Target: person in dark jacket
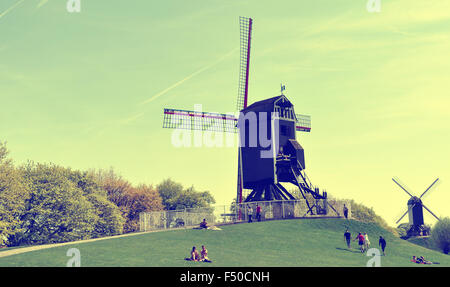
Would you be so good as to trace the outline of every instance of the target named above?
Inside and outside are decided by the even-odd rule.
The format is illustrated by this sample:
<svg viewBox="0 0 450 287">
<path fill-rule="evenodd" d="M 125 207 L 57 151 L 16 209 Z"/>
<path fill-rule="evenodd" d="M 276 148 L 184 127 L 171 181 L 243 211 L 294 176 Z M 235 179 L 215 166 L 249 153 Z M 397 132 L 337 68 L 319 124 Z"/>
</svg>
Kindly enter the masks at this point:
<svg viewBox="0 0 450 287">
<path fill-rule="evenodd" d="M 344 203 L 343 211 L 345 218 L 348 219 L 348 209 Z"/>
<path fill-rule="evenodd" d="M 385 255 L 386 240 L 381 236 L 380 235 L 379 242 L 379 246 L 381 247 L 383 254 L 384 257 Z"/>
<path fill-rule="evenodd" d="M 351 246 L 351 234 L 348 229 L 347 229 L 345 233 L 344 232 L 344 237 L 346 241 L 347 245 L 347 246 L 350 250 Z"/>
</svg>

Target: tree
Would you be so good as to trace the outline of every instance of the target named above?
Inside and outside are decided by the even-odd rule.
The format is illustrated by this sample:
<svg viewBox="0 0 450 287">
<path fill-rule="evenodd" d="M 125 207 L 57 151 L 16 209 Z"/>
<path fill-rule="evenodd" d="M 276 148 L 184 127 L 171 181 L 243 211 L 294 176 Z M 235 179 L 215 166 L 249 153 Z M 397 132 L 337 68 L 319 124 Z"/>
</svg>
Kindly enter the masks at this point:
<svg viewBox="0 0 450 287">
<path fill-rule="evenodd" d="M 179 183 L 174 182 L 174 181 L 169 178 L 165 180 L 158 185 L 157 186 L 157 190 L 159 193 L 162 199 L 162 203 L 166 210 L 172 210 L 176 209 L 177 205 L 176 201 L 183 191 L 183 186 Z"/>
<path fill-rule="evenodd" d="M 107 171 L 100 170 L 94 173 L 97 179 L 100 184 L 102 189 L 103 189 L 107 192 L 107 196 L 109 200 L 119 207 L 124 215 L 129 211 L 126 210 L 127 200 L 126 194 L 132 189 L 131 183 L 124 179 L 120 176 L 115 173 L 113 169 L 111 169 Z"/>
<path fill-rule="evenodd" d="M 162 198 L 162 202 L 166 210 L 172 210 L 188 208 L 210 208 L 215 202 L 214 198 L 209 191 L 197 192 L 193 186 L 183 190 L 183 186 L 179 183 L 177 183 L 170 179 L 167 179 L 157 186 L 157 189 Z"/>
<path fill-rule="evenodd" d="M 139 213 L 144 212 L 161 210 L 163 209 L 162 200 L 159 193 L 150 185 L 141 185 L 136 188 L 132 186 L 132 184 L 125 180 L 111 169 L 107 172 L 101 170 L 95 173 L 95 175 L 101 183 L 102 188 L 107 192 L 108 199 L 120 209 L 122 216 L 125 221 L 123 232 L 132 232 L 138 230 Z"/>
<path fill-rule="evenodd" d="M 28 163 L 22 170 L 25 178 L 30 184 L 30 196 L 25 203 L 25 209 L 21 217 L 21 224 L 22 232 L 16 233 L 13 237 L 14 245 L 27 244 L 37 244 L 63 242 L 90 238 L 98 218 L 93 206 L 83 195 L 83 191 L 66 177 L 67 170 L 61 167 L 53 165 Z"/>
<path fill-rule="evenodd" d="M 126 195 L 127 199 L 127 208 L 128 212 L 127 217 L 127 221 L 124 228 L 125 232 L 129 232 L 138 231 L 139 217 L 139 213 L 144 212 L 154 211 L 158 211 L 163 209 L 162 200 L 158 192 L 150 185 L 141 184 L 136 188 L 129 190 Z"/>
<path fill-rule="evenodd" d="M 447 218 L 443 218 L 435 224 L 431 231 L 431 240 L 444 252 L 442 253 L 448 254 L 450 249 L 450 218 L 446 217 Z"/>
<path fill-rule="evenodd" d="M 29 187 L 23 179 L 21 172 L 14 167 L 11 160 L 8 157 L 8 151 L 5 143 L 0 142 L 0 245 L 9 244 L 9 238 L 22 231 L 20 228 L 21 222 L 20 218 L 25 209 L 25 202 L 29 196 Z"/>
<path fill-rule="evenodd" d="M 66 168 L 67 176 L 76 186 L 82 190 L 85 197 L 93 206 L 98 218 L 98 219 L 95 223 L 92 237 L 110 236 L 122 233 L 125 221 L 119 209 L 115 204 L 108 200 L 108 196 L 106 190 L 103 189 L 97 179 L 94 173 L 90 172 L 73 171 Z"/>
</svg>

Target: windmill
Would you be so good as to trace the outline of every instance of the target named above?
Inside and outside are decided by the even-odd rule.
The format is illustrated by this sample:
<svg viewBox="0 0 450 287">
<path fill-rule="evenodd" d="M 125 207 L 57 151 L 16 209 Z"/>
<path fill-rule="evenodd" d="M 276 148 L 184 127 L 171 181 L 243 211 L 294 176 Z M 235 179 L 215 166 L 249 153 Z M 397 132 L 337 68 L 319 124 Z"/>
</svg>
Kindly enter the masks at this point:
<svg viewBox="0 0 450 287">
<path fill-rule="evenodd" d="M 238 152 L 237 191 L 236 201 L 239 205 L 243 200 L 243 189 L 251 190 L 245 201 L 291 200 L 296 198 L 282 186 L 280 182 L 290 182 L 297 186 L 308 207 L 308 213 L 314 214 L 314 206 L 317 213 L 326 213 L 326 202 L 320 206 L 319 201 L 327 198 L 326 192 L 320 193 L 319 189 L 312 186 L 305 172 L 304 150 L 296 140 L 296 131 L 310 132 L 311 128 L 310 116 L 295 114 L 293 105 L 282 92 L 286 87 L 281 86 L 281 95 L 254 103 L 248 106 L 248 85 L 253 19 L 240 16 L 240 67 L 237 106 L 239 116 L 198 111 L 164 108 L 163 128 L 172 128 L 235 133 L 239 132 L 240 142 Z M 269 141 L 271 149 L 257 141 L 252 146 L 252 140 L 260 137 L 262 133 L 270 137 Z M 305 193 L 311 194 L 315 201 L 310 204 Z M 261 158 L 261 152 L 272 153 L 272 156 Z M 266 118 L 260 120 L 265 114 Z"/>
<path fill-rule="evenodd" d="M 423 207 L 433 216 L 438 220 L 440 220 L 431 210 L 424 205 L 422 199 L 424 195 L 432 189 L 438 181 L 440 179 L 438 178 L 418 197 L 413 195 L 404 187 L 400 184 L 398 179 L 392 178 L 393 181 L 404 191 L 410 196 L 410 198 L 407 203 L 407 211 L 397 220 L 396 225 L 400 222 L 407 213 L 409 217 L 409 226 L 407 236 L 418 236 L 424 230 L 424 226 Z"/>
</svg>

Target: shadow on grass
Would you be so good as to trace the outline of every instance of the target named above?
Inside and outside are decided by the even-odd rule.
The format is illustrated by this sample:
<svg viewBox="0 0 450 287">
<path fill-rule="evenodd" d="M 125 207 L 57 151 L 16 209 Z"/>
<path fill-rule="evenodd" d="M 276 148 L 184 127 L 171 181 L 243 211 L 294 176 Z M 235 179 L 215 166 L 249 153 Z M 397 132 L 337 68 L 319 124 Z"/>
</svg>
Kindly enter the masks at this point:
<svg viewBox="0 0 450 287">
<path fill-rule="evenodd" d="M 344 248 L 336 247 L 337 250 L 348 251 L 348 252 L 357 253 L 361 253 L 361 251 L 357 250 L 359 251 L 348 249 L 349 248 Z"/>
</svg>

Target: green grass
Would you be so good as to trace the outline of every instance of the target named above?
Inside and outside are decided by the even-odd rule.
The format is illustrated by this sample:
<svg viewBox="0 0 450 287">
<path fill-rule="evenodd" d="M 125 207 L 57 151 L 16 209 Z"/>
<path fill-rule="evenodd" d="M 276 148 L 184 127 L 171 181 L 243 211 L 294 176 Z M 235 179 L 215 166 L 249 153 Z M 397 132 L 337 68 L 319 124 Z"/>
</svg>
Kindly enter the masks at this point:
<svg viewBox="0 0 450 287">
<path fill-rule="evenodd" d="M 370 258 L 359 252 L 357 243 L 352 241 L 352 249 L 347 251 L 343 236 L 345 227 L 349 226 L 353 238 L 359 232 L 367 232 L 373 247 L 377 247 L 379 234 L 387 239 L 387 256 L 381 256 L 381 266 L 422 266 L 410 262 L 412 255 L 423 256 L 429 260 L 442 263 L 434 266 L 450 266 L 449 256 L 397 238 L 376 224 L 340 219 L 304 219 L 302 220 L 290 220 L 259 222 L 222 226 L 222 231 L 202 230 L 179 230 L 141 234 L 134 236 L 71 245 L 41 250 L 0 258 L 0 266 L 65 266 L 69 258 L 65 255 L 69 248 L 79 248 L 81 255 L 81 266 L 88 266 L 277 266 L 349 266 L 364 267 Z M 189 262 L 184 260 L 193 245 L 200 247 L 205 244 L 214 263 Z"/>
<path fill-rule="evenodd" d="M 407 239 L 408 241 L 408 242 L 425 247 L 426 248 L 442 252 L 441 251 L 438 246 L 432 241 L 430 237 L 414 237 L 412 238 Z"/>
</svg>

